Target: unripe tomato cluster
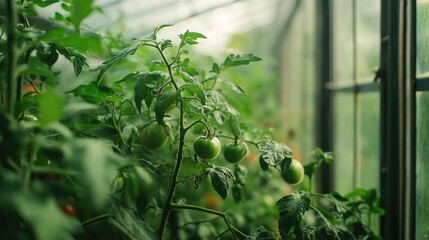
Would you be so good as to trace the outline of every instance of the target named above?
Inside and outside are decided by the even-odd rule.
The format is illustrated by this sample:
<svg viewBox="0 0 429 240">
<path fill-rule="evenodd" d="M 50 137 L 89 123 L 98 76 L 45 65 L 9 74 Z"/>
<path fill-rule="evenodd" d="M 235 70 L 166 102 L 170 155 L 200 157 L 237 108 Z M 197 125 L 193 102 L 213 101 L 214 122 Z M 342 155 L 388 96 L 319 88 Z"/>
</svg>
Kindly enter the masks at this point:
<svg viewBox="0 0 429 240">
<path fill-rule="evenodd" d="M 169 123 L 164 121 L 161 125 L 156 122 L 153 122 L 146 125 L 140 132 L 140 140 L 143 146 L 152 150 L 156 150 L 164 145 L 170 135 L 171 127 Z M 196 137 L 193 143 L 193 147 L 196 155 L 200 158 L 206 160 L 210 160 L 218 157 L 222 150 L 222 145 L 219 139 L 215 136 L 208 137 L 200 135 L 201 136 Z M 224 159 L 230 163 L 239 163 L 249 154 L 249 150 L 247 144 L 241 141 L 235 141 L 224 145 L 223 154 Z M 300 183 L 304 177 L 304 166 L 298 161 L 293 158 L 288 169 L 282 169 L 281 176 L 287 183 L 295 185 Z M 261 167 L 265 170 L 268 166 Z M 262 163 L 266 164 L 263 160 Z"/>
</svg>

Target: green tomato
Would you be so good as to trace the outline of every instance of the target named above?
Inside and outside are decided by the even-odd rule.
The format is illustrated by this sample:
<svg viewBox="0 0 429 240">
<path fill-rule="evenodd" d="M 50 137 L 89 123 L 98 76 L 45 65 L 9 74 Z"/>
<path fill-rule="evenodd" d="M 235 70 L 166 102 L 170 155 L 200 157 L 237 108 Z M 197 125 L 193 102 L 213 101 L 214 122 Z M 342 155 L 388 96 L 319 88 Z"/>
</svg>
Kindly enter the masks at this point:
<svg viewBox="0 0 429 240">
<path fill-rule="evenodd" d="M 161 125 L 156 122 L 152 122 L 144 127 L 140 132 L 140 138 L 142 145 L 149 149 L 154 150 L 159 148 L 163 146 L 167 140 L 169 135 L 170 135 L 171 128 L 169 124 L 167 122 L 163 122 Z"/>
<path fill-rule="evenodd" d="M 225 159 L 229 162 L 232 163 L 237 163 L 241 161 L 247 156 L 249 151 L 246 143 L 245 142 L 241 142 L 236 144 L 234 143 L 228 143 L 224 148 L 223 154 Z"/>
<path fill-rule="evenodd" d="M 221 151 L 221 144 L 218 138 L 216 137 L 209 138 L 202 136 L 198 136 L 194 141 L 194 148 L 196 155 L 202 159 L 207 159 L 207 160 L 216 158 L 220 153 Z"/>
<path fill-rule="evenodd" d="M 292 159 L 291 163 L 288 169 L 285 169 L 281 174 L 282 178 L 288 183 L 293 185 L 298 184 L 303 180 L 304 176 L 304 168 L 302 164 L 298 161 L 294 159 Z"/>
</svg>

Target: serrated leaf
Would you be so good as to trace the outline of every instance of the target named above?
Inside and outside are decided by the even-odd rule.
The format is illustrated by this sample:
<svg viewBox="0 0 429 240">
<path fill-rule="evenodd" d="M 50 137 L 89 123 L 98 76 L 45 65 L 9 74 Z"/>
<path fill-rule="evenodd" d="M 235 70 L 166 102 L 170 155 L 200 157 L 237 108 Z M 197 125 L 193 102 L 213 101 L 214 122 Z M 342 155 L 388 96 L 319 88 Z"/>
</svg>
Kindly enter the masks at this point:
<svg viewBox="0 0 429 240">
<path fill-rule="evenodd" d="M 179 36 L 181 40 L 181 41 L 180 45 L 182 46 L 187 44 L 192 45 L 198 44 L 197 39 L 202 38 L 206 39 L 205 38 L 207 37 L 202 34 L 197 32 L 189 32 L 189 30 L 187 30 L 184 34 L 180 34 Z"/>
<path fill-rule="evenodd" d="M 57 45 L 57 51 L 73 64 L 75 74 L 76 74 L 77 77 L 81 72 L 84 67 L 88 67 L 88 64 L 86 58 L 81 54 L 75 50 L 71 48 L 65 47 L 60 46 L 62 45 Z"/>
<path fill-rule="evenodd" d="M 154 108 L 156 119 L 159 125 L 163 123 L 163 119 L 166 111 L 172 104 L 175 104 L 178 99 L 178 95 L 177 92 L 165 92 L 160 95 L 159 95 L 155 104 L 155 108 Z"/>
<path fill-rule="evenodd" d="M 76 76 L 79 76 L 83 69 L 83 67 L 88 67 L 88 65 L 86 61 L 86 58 L 80 55 L 81 56 L 75 56 L 73 59 L 73 66 L 74 72 Z"/>
<path fill-rule="evenodd" d="M 113 207 L 114 213 L 113 211 L 114 218 L 109 218 L 109 221 L 120 231 L 126 236 L 130 239 L 156 239 L 155 232 L 150 226 L 146 220 L 141 217 L 143 215 L 128 208 L 123 207 L 118 204 L 114 204 Z"/>
<path fill-rule="evenodd" d="M 182 91 L 184 91 L 190 95 L 190 96 L 194 96 L 197 97 L 200 102 L 204 105 L 206 104 L 206 94 L 201 85 L 195 84 L 188 84 L 181 86 L 179 89 L 180 93 Z"/>
<path fill-rule="evenodd" d="M 136 51 L 140 45 L 141 44 L 137 44 L 130 46 L 121 50 L 121 51 L 116 52 L 111 58 L 102 63 L 103 64 L 99 67 L 100 71 L 97 77 L 97 85 L 98 85 L 104 76 L 105 72 L 114 64 L 118 61 L 122 60 L 123 59 L 129 55 L 133 55 Z"/>
<path fill-rule="evenodd" d="M 217 167 L 210 168 L 206 170 L 206 175 L 210 177 L 213 188 L 224 200 L 227 196 L 227 192 L 229 188 L 229 184 L 228 182 L 229 178 L 234 179 L 235 179 L 234 175 L 231 170 L 227 168 L 219 166 L 215 166 Z"/>
<path fill-rule="evenodd" d="M 226 116 L 225 112 L 221 111 L 214 111 L 213 114 L 214 117 L 217 122 L 221 125 L 223 125 L 225 121 L 226 117 Z"/>
<path fill-rule="evenodd" d="M 342 233 L 318 210 L 315 207 L 311 206 L 311 209 L 313 209 L 317 218 L 318 218 L 320 223 L 321 223 L 321 226 L 317 228 L 316 233 L 317 236 L 321 239 L 327 239 L 338 240 L 342 239 L 338 236 Z"/>
<path fill-rule="evenodd" d="M 293 192 L 289 195 L 284 197 L 277 201 L 276 205 L 278 208 L 280 213 L 280 217 L 278 225 L 279 230 L 281 235 L 283 239 L 288 239 L 289 236 L 294 233 L 295 229 L 300 227 L 302 219 L 304 213 L 310 209 L 310 205 L 311 201 L 310 196 L 308 192 L 300 191 L 302 192 Z"/>
<path fill-rule="evenodd" d="M 161 50 L 165 50 L 165 49 L 173 46 L 172 43 L 172 41 L 168 39 L 164 40 L 163 40 L 160 45 L 161 49 Z"/>
<path fill-rule="evenodd" d="M 287 158 L 291 159 L 292 157 L 292 150 L 287 146 L 285 144 L 279 143 L 271 139 L 267 139 L 257 145 L 258 149 L 261 154 L 261 156 L 266 163 L 271 166 L 275 166 L 281 163 L 282 160 Z"/>
<path fill-rule="evenodd" d="M 160 73 L 152 72 L 146 72 L 142 74 L 139 74 L 140 77 L 134 88 L 134 92 L 135 96 L 134 98 L 136 106 L 137 106 L 137 110 L 141 113 L 141 108 L 142 100 L 145 100 L 146 106 L 149 108 L 151 105 L 153 99 L 153 95 L 152 93 L 154 86 L 154 84 L 162 78 L 161 74 Z"/>
<path fill-rule="evenodd" d="M 241 95 L 246 95 L 246 92 L 238 85 L 231 82 L 225 81 L 220 81 L 222 82 L 229 86 L 233 91 Z"/>
<path fill-rule="evenodd" d="M 104 102 L 104 100 L 108 97 L 113 95 L 114 94 L 113 90 L 105 86 L 97 86 L 93 84 L 90 84 L 86 85 L 81 85 L 74 89 L 66 93 L 68 93 L 72 92 L 75 96 L 79 96 L 85 100 L 90 103 L 98 104 Z"/>
<path fill-rule="evenodd" d="M 250 64 L 248 63 L 258 61 L 262 60 L 262 59 L 252 54 L 230 54 L 225 60 L 222 66 L 223 70 L 224 70 L 230 67 L 234 67 L 236 66 Z"/>
</svg>

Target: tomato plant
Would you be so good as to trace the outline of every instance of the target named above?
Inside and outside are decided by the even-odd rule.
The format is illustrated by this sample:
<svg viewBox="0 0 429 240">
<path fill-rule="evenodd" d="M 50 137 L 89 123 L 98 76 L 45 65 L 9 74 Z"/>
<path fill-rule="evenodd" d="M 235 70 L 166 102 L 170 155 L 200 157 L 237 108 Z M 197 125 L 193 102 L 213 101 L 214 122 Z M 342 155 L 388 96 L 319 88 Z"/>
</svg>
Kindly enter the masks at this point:
<svg viewBox="0 0 429 240">
<path fill-rule="evenodd" d="M 304 167 L 292 159 L 292 149 L 257 127 L 247 126 L 247 122 L 230 102 L 236 96 L 245 97 L 247 91 L 227 77 L 226 73 L 232 69 L 260 61 L 254 54 L 229 54 L 221 61 L 202 61 L 192 54 L 192 46 L 206 38 L 202 33 L 187 31 L 178 35 L 178 39 L 159 39 L 159 32 L 168 30 L 169 25 L 159 26 L 147 36 L 127 41 L 110 33 L 102 33 L 81 27 L 82 22 L 96 10 L 93 1 L 71 0 L 36 1 L 19 1 L 5 0 L 6 23 L 1 26 L 0 56 L 1 80 L 0 135 L 0 231 L 5 239 L 185 239 L 339 239 L 343 236 L 352 239 L 363 237 L 378 238 L 360 217 L 384 214 L 375 190 L 357 189 L 346 195 L 335 192 L 324 194 L 316 193 L 311 187 L 311 178 L 319 167 L 332 161 L 332 154 L 316 148 Z M 56 23 L 52 28 L 42 29 L 30 22 L 29 16 L 37 15 L 37 9 L 55 5 L 62 6 L 51 19 Z M 290 183 L 300 182 L 304 174 L 310 179 L 308 190 L 294 191 L 280 179 L 282 175 Z M 225 146 L 223 154 L 226 161 L 207 161 L 220 155 L 222 142 Z M 99 59 L 103 59 L 101 65 L 92 67 Z M 241 161 L 251 152 L 250 161 Z M 259 158 L 259 167 L 253 163 Z"/>
</svg>

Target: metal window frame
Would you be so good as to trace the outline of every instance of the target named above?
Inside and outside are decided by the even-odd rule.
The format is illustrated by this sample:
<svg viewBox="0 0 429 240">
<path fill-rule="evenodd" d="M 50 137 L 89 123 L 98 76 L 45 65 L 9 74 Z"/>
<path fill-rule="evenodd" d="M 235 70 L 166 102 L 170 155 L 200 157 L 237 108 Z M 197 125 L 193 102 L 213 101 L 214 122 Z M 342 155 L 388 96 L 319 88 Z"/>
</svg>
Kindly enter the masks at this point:
<svg viewBox="0 0 429 240">
<path fill-rule="evenodd" d="M 406 49 L 407 32 L 406 9 L 407 0 L 381 0 L 380 57 L 380 82 L 357 83 L 355 80 L 350 86 L 335 86 L 329 85 L 332 75 L 332 46 L 323 45 L 327 50 L 322 50 L 323 57 L 329 57 L 329 74 L 321 74 L 321 81 L 323 85 L 321 96 L 328 93 L 329 97 L 322 98 L 319 104 L 326 104 L 326 99 L 331 99 L 333 95 L 339 92 L 349 92 L 355 95 L 365 92 L 380 92 L 380 166 L 381 204 L 387 212 L 381 219 L 381 226 L 380 233 L 384 239 L 405 239 L 405 222 L 409 223 L 413 217 L 405 213 L 405 203 L 412 207 L 414 199 L 410 203 L 406 202 L 405 180 L 406 172 L 406 153 L 414 160 L 415 152 L 407 152 L 407 146 L 413 146 L 415 132 L 406 138 L 407 130 L 407 123 L 414 121 L 415 93 L 410 100 L 406 99 L 407 93 L 410 89 L 406 84 L 406 54 L 410 52 L 412 60 L 415 53 L 415 43 L 410 49 Z M 328 137 L 320 138 L 321 145 L 328 144 L 332 147 L 332 109 L 332 99 L 326 107 L 320 105 L 321 109 L 330 110 L 330 115 L 320 115 L 330 120 L 319 128 L 329 129 Z M 327 33 L 321 35 L 323 43 L 324 36 L 329 39 L 332 45 L 332 21 L 329 10 L 326 14 L 322 13 L 326 21 L 330 21 Z M 415 80 L 415 85 L 410 85 L 417 90 L 429 90 L 429 78 Z M 332 1 L 326 0 L 320 4 L 331 5 Z M 407 236 L 412 237 L 415 230 L 413 228 Z M 326 68 L 325 64 L 320 64 L 320 68 Z M 322 12 L 327 10 L 324 8 L 319 8 Z M 411 28 L 415 27 L 415 23 L 411 23 Z M 409 69 L 413 69 L 413 60 Z M 354 5 L 356 9 L 356 0 L 353 0 Z M 415 5 L 413 8 L 412 12 L 415 13 Z M 415 29 L 410 30 L 414 33 Z"/>
</svg>

